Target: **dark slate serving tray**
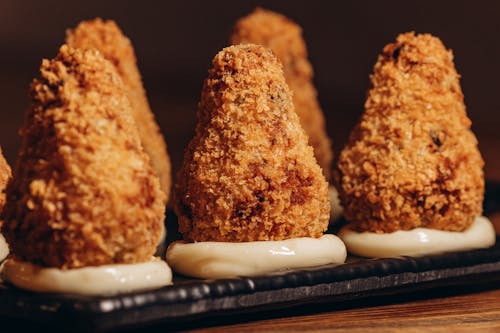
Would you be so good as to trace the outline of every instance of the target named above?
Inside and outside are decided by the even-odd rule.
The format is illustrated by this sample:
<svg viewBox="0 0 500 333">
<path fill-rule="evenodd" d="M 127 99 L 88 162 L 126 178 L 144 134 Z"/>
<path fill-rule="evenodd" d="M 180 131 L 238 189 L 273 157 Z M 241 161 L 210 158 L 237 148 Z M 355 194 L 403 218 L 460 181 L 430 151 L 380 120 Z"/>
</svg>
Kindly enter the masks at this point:
<svg viewBox="0 0 500 333">
<path fill-rule="evenodd" d="M 339 302 L 373 296 L 409 292 L 442 286 L 476 284 L 486 281 L 500 281 L 500 238 L 494 248 L 413 258 L 409 257 L 371 260 L 351 257 L 346 264 L 253 277 L 213 280 L 198 280 L 175 276 L 175 285 L 152 291 L 106 297 L 88 297 L 68 295 L 42 294 L 23 291 L 7 285 L 0 285 L 0 317 L 20 319 L 53 327 L 84 331 L 106 331 L 159 323 L 190 321 L 194 318 L 213 316 L 229 313 L 241 313 L 271 309 L 279 309 L 308 303 Z M 487 182 L 484 206 L 486 216 L 500 211 L 500 183 Z M 176 219 L 169 216 L 171 222 Z"/>
</svg>

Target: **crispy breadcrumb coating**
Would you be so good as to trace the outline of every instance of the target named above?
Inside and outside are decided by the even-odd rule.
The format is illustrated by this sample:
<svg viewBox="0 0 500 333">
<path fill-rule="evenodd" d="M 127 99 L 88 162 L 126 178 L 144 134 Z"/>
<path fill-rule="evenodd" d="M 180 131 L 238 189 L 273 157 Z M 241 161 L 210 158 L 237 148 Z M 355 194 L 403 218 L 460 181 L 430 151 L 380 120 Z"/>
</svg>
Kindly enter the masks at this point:
<svg viewBox="0 0 500 333">
<path fill-rule="evenodd" d="M 293 100 L 296 111 L 300 119 L 301 124 L 309 137 L 309 143 L 314 149 L 314 153 L 326 177 L 330 177 L 333 154 L 330 140 L 327 134 L 324 116 L 317 98 L 317 92 L 312 82 L 313 74 L 313 69 L 307 58 L 307 50 L 305 42 L 302 36 L 302 30 L 300 26 L 283 15 L 267 10 L 256 8 L 251 14 L 240 19 L 235 25 L 230 40 L 232 45 L 245 43 L 258 44 L 270 48 L 275 54 L 284 66 L 284 72 L 286 80 L 293 93 Z"/>
<path fill-rule="evenodd" d="M 171 165 L 166 144 L 150 108 L 137 64 L 135 53 L 131 42 L 123 33 L 113 20 L 104 21 L 97 17 L 97 19 L 82 22 L 73 30 L 67 30 L 66 44 L 74 48 L 96 48 L 108 60 L 115 66 L 125 85 L 126 91 L 132 105 L 132 115 L 137 125 L 144 150 L 149 156 L 153 168 L 160 178 L 161 189 L 165 192 L 168 201 L 171 185 Z"/>
<path fill-rule="evenodd" d="M 385 46 L 371 77 L 372 87 L 369 91 L 363 116 L 351 135 L 348 143 L 339 156 L 337 178 L 346 219 L 358 230 L 381 233 L 422 227 L 461 232 L 471 225 L 474 217 L 481 215 L 484 190 L 483 161 L 477 146 L 477 141 L 470 128 L 471 122 L 467 116 L 458 75 L 454 67 L 452 52 L 446 49 L 439 39 L 428 34 L 405 33 L 397 37 L 396 42 Z"/>
<path fill-rule="evenodd" d="M 191 141 L 185 153 L 184 162 L 175 191 L 174 207 L 179 219 L 179 229 L 187 241 L 226 241 L 235 242 L 265 240 L 279 240 L 297 237 L 320 237 L 327 228 L 330 210 L 328 192 L 328 184 L 314 156 L 312 147 L 308 145 L 306 135 L 294 110 L 290 91 L 283 76 L 282 66 L 270 50 L 261 46 L 248 44 L 233 46 L 224 49 L 215 56 L 208 77 L 204 83 L 197 114 L 198 120 L 195 137 Z"/>
<path fill-rule="evenodd" d="M 72 268 L 118 263 L 132 263 L 150 261 L 159 240 L 164 217 L 164 194 L 160 189 L 159 180 L 150 165 L 149 158 L 143 150 L 122 80 L 110 62 L 104 59 L 98 51 L 73 49 L 63 45 L 55 59 L 42 61 L 40 78 L 34 80 L 30 90 L 32 104 L 26 115 L 25 123 L 21 131 L 23 142 L 12 181 L 7 190 L 7 201 L 3 214 L 5 222 L 2 230 L 16 258 L 51 267 Z"/>
<path fill-rule="evenodd" d="M 11 177 L 11 170 L 8 164 L 3 155 L 1 147 L 0 148 L 0 212 L 1 212 L 5 204 L 6 198 L 5 191 L 7 184 Z M 2 222 L 1 218 L 0 221 L 0 227 L 2 223 Z"/>
</svg>

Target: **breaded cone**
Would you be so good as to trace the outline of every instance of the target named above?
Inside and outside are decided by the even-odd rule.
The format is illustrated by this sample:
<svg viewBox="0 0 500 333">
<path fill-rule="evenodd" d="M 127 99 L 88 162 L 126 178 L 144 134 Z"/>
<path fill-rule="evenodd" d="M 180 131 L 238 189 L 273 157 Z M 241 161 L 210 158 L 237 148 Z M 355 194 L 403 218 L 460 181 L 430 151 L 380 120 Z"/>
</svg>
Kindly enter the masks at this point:
<svg viewBox="0 0 500 333">
<path fill-rule="evenodd" d="M 283 15 L 267 10 L 256 8 L 251 14 L 240 19 L 235 25 L 230 40 L 230 44 L 258 44 L 270 48 L 276 55 L 283 65 L 285 78 L 293 94 L 293 102 L 301 123 L 309 138 L 309 143 L 314 149 L 315 156 L 323 170 L 324 175 L 329 179 L 331 170 L 331 164 L 333 156 L 330 140 L 327 135 L 324 116 L 317 98 L 317 92 L 312 82 L 313 74 L 313 69 L 307 58 L 307 50 L 305 42 L 302 36 L 302 31 L 301 27 Z"/>
<path fill-rule="evenodd" d="M 5 190 L 8 182 L 11 176 L 11 170 L 9 166 L 2 153 L 2 150 L 0 146 L 0 212 L 1 212 L 5 204 L 6 199 Z M 2 222 L 1 218 L 0 221 L 0 227 L 2 223 Z"/>
<path fill-rule="evenodd" d="M 346 219 L 359 231 L 382 233 L 421 227 L 453 231 L 462 231 L 469 227 L 475 217 L 481 215 L 484 190 L 483 161 L 477 146 L 477 141 L 470 128 L 471 122 L 467 116 L 458 75 L 454 67 L 452 51 L 446 49 L 439 39 L 428 34 L 405 33 L 397 37 L 396 42 L 386 46 L 379 57 L 371 78 L 372 86 L 368 93 L 364 114 L 352 133 L 348 143 L 339 156 L 338 169 L 336 176 Z"/>
<path fill-rule="evenodd" d="M 164 216 L 164 194 L 160 189 L 159 180 L 150 165 L 148 155 L 143 151 L 137 129 L 131 114 L 131 106 L 122 81 L 115 68 L 95 50 L 83 50 L 73 49 L 64 45 L 54 60 L 43 60 L 40 70 L 40 77 L 32 82 L 30 93 L 32 104 L 26 115 L 25 123 L 21 131 L 23 142 L 14 173 L 7 190 L 7 202 L 3 211 L 4 225 L 2 230 L 13 252 L 15 258 L 43 266 L 69 268 L 119 263 L 132 263 L 150 261 L 160 237 Z"/>
<path fill-rule="evenodd" d="M 132 115 L 137 125 L 140 137 L 145 151 L 149 156 L 153 168 L 160 178 L 161 189 L 165 192 L 168 201 L 171 185 L 171 165 L 166 144 L 150 108 L 137 64 L 135 53 L 131 42 L 122 32 L 115 22 L 110 20 L 105 21 L 98 19 L 83 21 L 73 30 L 67 30 L 66 42 L 70 47 L 87 49 L 95 48 L 108 60 L 115 66 L 124 83 L 127 94 L 132 106 Z"/>
<path fill-rule="evenodd" d="M 282 66 L 270 50 L 261 46 L 248 44 L 233 46 L 224 49 L 216 55 L 203 88 L 197 114 L 198 121 L 194 138 L 189 143 L 175 189 L 174 209 L 179 218 L 179 230 L 187 241 L 215 241 L 238 242 L 265 240 L 280 240 L 297 237 L 320 237 L 327 228 L 329 217 L 328 184 L 307 141 L 307 137 L 294 110 L 290 91 L 283 76 Z"/>
</svg>

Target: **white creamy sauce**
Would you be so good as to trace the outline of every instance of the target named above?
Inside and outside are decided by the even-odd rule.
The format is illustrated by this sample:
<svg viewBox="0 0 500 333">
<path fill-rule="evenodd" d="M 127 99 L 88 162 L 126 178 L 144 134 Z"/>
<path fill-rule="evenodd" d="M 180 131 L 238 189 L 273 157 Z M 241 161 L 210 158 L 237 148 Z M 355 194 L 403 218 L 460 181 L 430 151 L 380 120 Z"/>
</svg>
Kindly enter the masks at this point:
<svg viewBox="0 0 500 333">
<path fill-rule="evenodd" d="M 341 218 L 343 214 L 343 208 L 340 201 L 339 194 L 335 187 L 333 186 L 329 186 L 329 194 L 331 210 L 330 215 L 330 222 L 334 222 Z"/>
<path fill-rule="evenodd" d="M 9 248 L 7 243 L 5 239 L 1 233 L 0 236 L 0 262 L 4 260 L 8 255 L 9 253 Z"/>
<path fill-rule="evenodd" d="M 477 217 L 469 228 L 462 232 L 456 232 L 425 228 L 416 228 L 411 230 L 380 234 L 369 232 L 357 232 L 350 229 L 348 225 L 341 229 L 339 236 L 345 243 L 349 252 L 356 255 L 366 257 L 377 258 L 403 256 L 418 256 L 456 251 L 463 251 L 481 248 L 486 248 L 495 244 L 495 231 L 491 222 L 485 217 Z"/>
<path fill-rule="evenodd" d="M 260 241 L 236 243 L 232 242 L 198 242 L 194 243 L 176 242 L 172 243 L 167 251 L 167 261 L 173 270 L 184 275 L 200 278 L 215 279 L 242 276 L 253 276 L 266 273 L 297 268 L 302 268 L 337 263 L 344 263 L 347 255 L 345 246 L 339 238 L 329 233 L 319 238 L 296 238 L 279 241 Z"/>
<path fill-rule="evenodd" d="M 152 258 L 151 262 L 132 264 L 119 264 L 87 267 L 63 270 L 58 268 L 50 268 L 42 267 L 25 262 L 8 259 L 4 262 L 1 274 L 2 279 L 20 288 L 39 292 L 64 293 L 86 295 L 106 295 L 159 288 L 171 284 L 172 280 L 172 273 L 166 262 L 158 258 Z"/>
</svg>

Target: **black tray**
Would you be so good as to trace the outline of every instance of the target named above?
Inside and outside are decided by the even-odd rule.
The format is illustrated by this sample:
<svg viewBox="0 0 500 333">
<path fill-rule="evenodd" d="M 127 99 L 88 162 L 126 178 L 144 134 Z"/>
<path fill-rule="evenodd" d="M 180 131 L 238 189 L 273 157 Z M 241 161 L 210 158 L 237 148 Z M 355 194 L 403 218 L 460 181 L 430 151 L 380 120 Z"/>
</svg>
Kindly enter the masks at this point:
<svg viewBox="0 0 500 333">
<path fill-rule="evenodd" d="M 249 278 L 248 277 L 214 280 L 197 280 L 176 276 L 174 285 L 153 291 L 127 294 L 108 297 L 91 297 L 34 293 L 21 290 L 5 285 L 0 285 L 0 317 L 20 319 L 53 327 L 84 331 L 103 331 L 140 326 L 160 322 L 181 322 L 203 317 L 232 313 L 241 313 L 271 309 L 279 309 L 308 303 L 339 302 L 376 295 L 385 295 L 452 285 L 476 284 L 486 281 L 500 281 L 500 245 L 497 239 L 497 245 L 489 249 L 452 253 L 414 258 L 410 257 L 370 260 L 350 257 L 345 265 L 327 266 Z M 485 216 L 500 211 L 500 183 L 487 182 L 484 206 Z"/>
</svg>

